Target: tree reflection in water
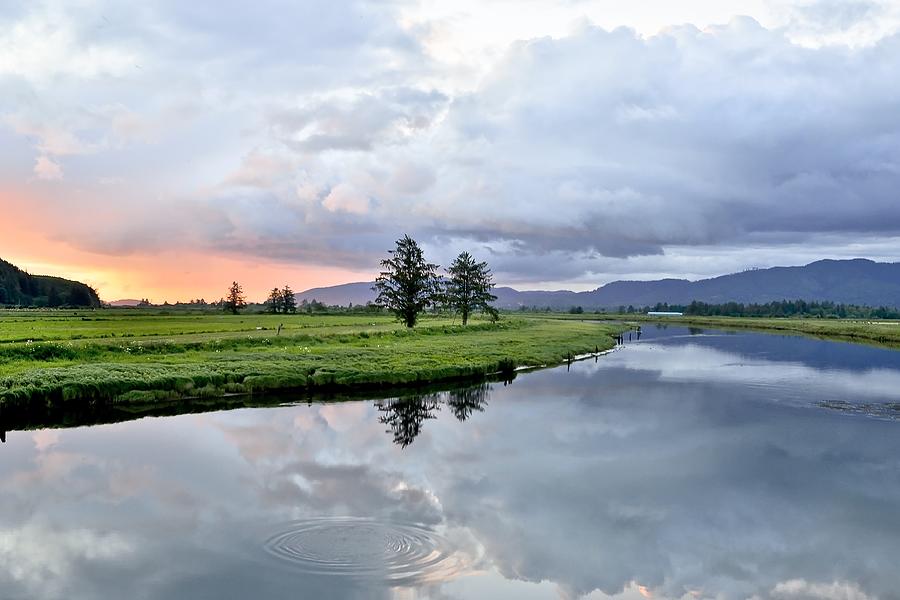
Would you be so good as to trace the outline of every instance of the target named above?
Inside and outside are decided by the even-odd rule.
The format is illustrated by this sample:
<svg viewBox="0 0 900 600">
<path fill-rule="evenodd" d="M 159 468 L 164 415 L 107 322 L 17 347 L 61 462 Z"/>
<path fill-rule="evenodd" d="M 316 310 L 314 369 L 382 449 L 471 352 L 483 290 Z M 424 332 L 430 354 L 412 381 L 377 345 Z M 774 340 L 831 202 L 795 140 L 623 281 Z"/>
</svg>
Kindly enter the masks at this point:
<svg viewBox="0 0 900 600">
<path fill-rule="evenodd" d="M 442 404 L 446 403 L 455 417 L 461 421 L 466 421 L 475 411 L 483 412 L 491 388 L 489 384 L 483 384 L 472 387 L 444 393 L 431 393 L 378 401 L 375 404 L 378 410 L 383 413 L 379 418 L 379 422 L 390 426 L 386 432 L 393 434 L 393 442 L 404 448 L 410 445 L 421 432 L 424 421 L 428 419 L 435 419 Z"/>
<path fill-rule="evenodd" d="M 484 408 L 487 404 L 487 398 L 491 389 L 489 385 L 485 383 L 477 386 L 449 392 L 447 396 L 446 402 L 454 415 L 459 421 L 465 421 L 475 412 L 483 412 Z"/>
</svg>

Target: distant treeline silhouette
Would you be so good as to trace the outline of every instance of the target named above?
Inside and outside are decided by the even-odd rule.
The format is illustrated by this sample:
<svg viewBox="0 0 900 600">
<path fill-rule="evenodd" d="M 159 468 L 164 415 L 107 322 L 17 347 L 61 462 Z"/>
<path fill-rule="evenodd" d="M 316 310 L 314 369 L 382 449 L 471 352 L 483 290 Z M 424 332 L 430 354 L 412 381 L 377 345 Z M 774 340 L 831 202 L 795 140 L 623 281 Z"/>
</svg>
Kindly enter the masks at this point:
<svg viewBox="0 0 900 600">
<path fill-rule="evenodd" d="M 697 316 L 769 317 L 853 318 L 864 319 L 900 319 L 900 309 L 884 307 L 871 307 L 825 301 L 783 300 L 759 304 L 746 304 L 734 302 L 716 304 L 694 301 L 687 305 L 671 305 L 664 303 L 659 303 L 645 310 L 682 312 L 686 315 Z"/>
<path fill-rule="evenodd" d="M 92 308 L 100 306 L 100 300 L 95 290 L 86 284 L 57 277 L 41 276 L 32 275 L 5 261 L 0 260 L 0 306 L 29 307 L 47 307 L 54 308 L 63 307 Z"/>
</svg>

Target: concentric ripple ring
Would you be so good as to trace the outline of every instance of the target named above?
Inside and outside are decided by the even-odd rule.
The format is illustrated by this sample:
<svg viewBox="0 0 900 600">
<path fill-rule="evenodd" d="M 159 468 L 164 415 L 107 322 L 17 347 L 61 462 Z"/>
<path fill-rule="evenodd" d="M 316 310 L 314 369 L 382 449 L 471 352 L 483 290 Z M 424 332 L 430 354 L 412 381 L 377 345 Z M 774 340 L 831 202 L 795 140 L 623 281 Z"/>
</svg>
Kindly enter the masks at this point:
<svg viewBox="0 0 900 600">
<path fill-rule="evenodd" d="M 282 531 L 270 537 L 263 547 L 272 556 L 305 573 L 317 575 L 336 575 L 398 584 L 438 580 L 452 576 L 459 566 L 450 543 L 429 529 L 413 524 L 359 518 L 334 517 L 312 519 L 292 522 Z"/>
</svg>

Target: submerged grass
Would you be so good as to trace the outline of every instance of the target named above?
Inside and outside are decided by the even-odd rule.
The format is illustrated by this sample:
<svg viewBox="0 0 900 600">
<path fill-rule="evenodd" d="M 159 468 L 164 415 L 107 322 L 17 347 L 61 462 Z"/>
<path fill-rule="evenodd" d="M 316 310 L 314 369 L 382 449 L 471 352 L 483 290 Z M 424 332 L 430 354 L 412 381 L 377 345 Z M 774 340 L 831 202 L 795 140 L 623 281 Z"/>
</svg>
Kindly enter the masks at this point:
<svg viewBox="0 0 900 600">
<path fill-rule="evenodd" d="M 243 323 L 212 315 L 209 326 L 221 327 L 224 333 L 213 338 L 194 335 L 207 325 L 199 315 L 188 332 L 173 336 L 172 328 L 185 329 L 183 322 L 172 324 L 166 316 L 155 316 L 158 330 L 166 333 L 144 339 L 111 341 L 101 334 L 93 339 L 66 339 L 0 343 L 0 400 L 5 408 L 77 402 L 149 403 L 187 397 L 213 398 L 232 393 L 255 393 L 289 389 L 340 390 L 416 385 L 453 380 L 481 380 L 495 372 L 511 372 L 518 366 L 558 364 L 571 356 L 608 349 L 614 345 L 614 336 L 620 325 L 510 317 L 498 323 L 477 322 L 464 328 L 447 319 L 427 318 L 421 327 L 410 331 L 384 319 L 375 320 L 370 316 L 336 318 L 335 323 L 321 322 L 329 317 L 277 316 L 286 326 L 281 335 L 258 335 L 258 322 L 246 317 Z M 119 339 L 136 330 L 147 333 L 146 319 L 131 322 L 119 320 Z M 7 333 L 15 328 L 5 324 Z"/>
</svg>

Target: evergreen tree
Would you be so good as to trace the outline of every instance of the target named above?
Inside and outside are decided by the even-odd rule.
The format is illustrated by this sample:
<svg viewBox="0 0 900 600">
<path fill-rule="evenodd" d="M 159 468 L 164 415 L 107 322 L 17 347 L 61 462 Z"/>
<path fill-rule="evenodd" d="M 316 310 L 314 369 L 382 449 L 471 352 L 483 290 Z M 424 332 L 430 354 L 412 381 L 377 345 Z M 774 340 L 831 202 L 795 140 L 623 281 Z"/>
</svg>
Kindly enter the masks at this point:
<svg viewBox="0 0 900 600">
<path fill-rule="evenodd" d="M 436 301 L 438 294 L 438 280 L 436 273 L 438 266 L 427 262 L 419 245 L 406 234 L 402 239 L 398 240 L 394 250 L 389 251 L 389 258 L 382 260 L 381 265 L 384 270 L 376 279 L 374 290 L 378 292 L 376 303 L 392 312 L 410 328 L 414 326 L 420 313 Z"/>
<path fill-rule="evenodd" d="M 489 303 L 498 299 L 490 292 L 494 286 L 491 272 L 486 262 L 477 263 L 468 252 L 462 252 L 451 264 L 447 271 L 449 278 L 446 283 L 444 293 L 444 299 L 450 308 L 461 315 L 463 325 L 465 326 L 471 313 L 478 310 L 486 312 L 496 319 L 497 312 Z"/>
<path fill-rule="evenodd" d="M 295 295 L 289 285 L 285 285 L 281 292 L 281 308 L 284 313 L 295 313 L 297 307 Z"/>
<path fill-rule="evenodd" d="M 268 308 L 273 314 L 278 313 L 282 306 L 282 296 L 281 291 L 277 288 L 273 288 L 270 293 L 266 302 Z"/>
<path fill-rule="evenodd" d="M 234 281 L 231 286 L 224 301 L 225 310 L 230 311 L 231 313 L 236 315 L 240 310 L 246 306 L 246 302 L 241 285 L 238 282 Z"/>
</svg>

